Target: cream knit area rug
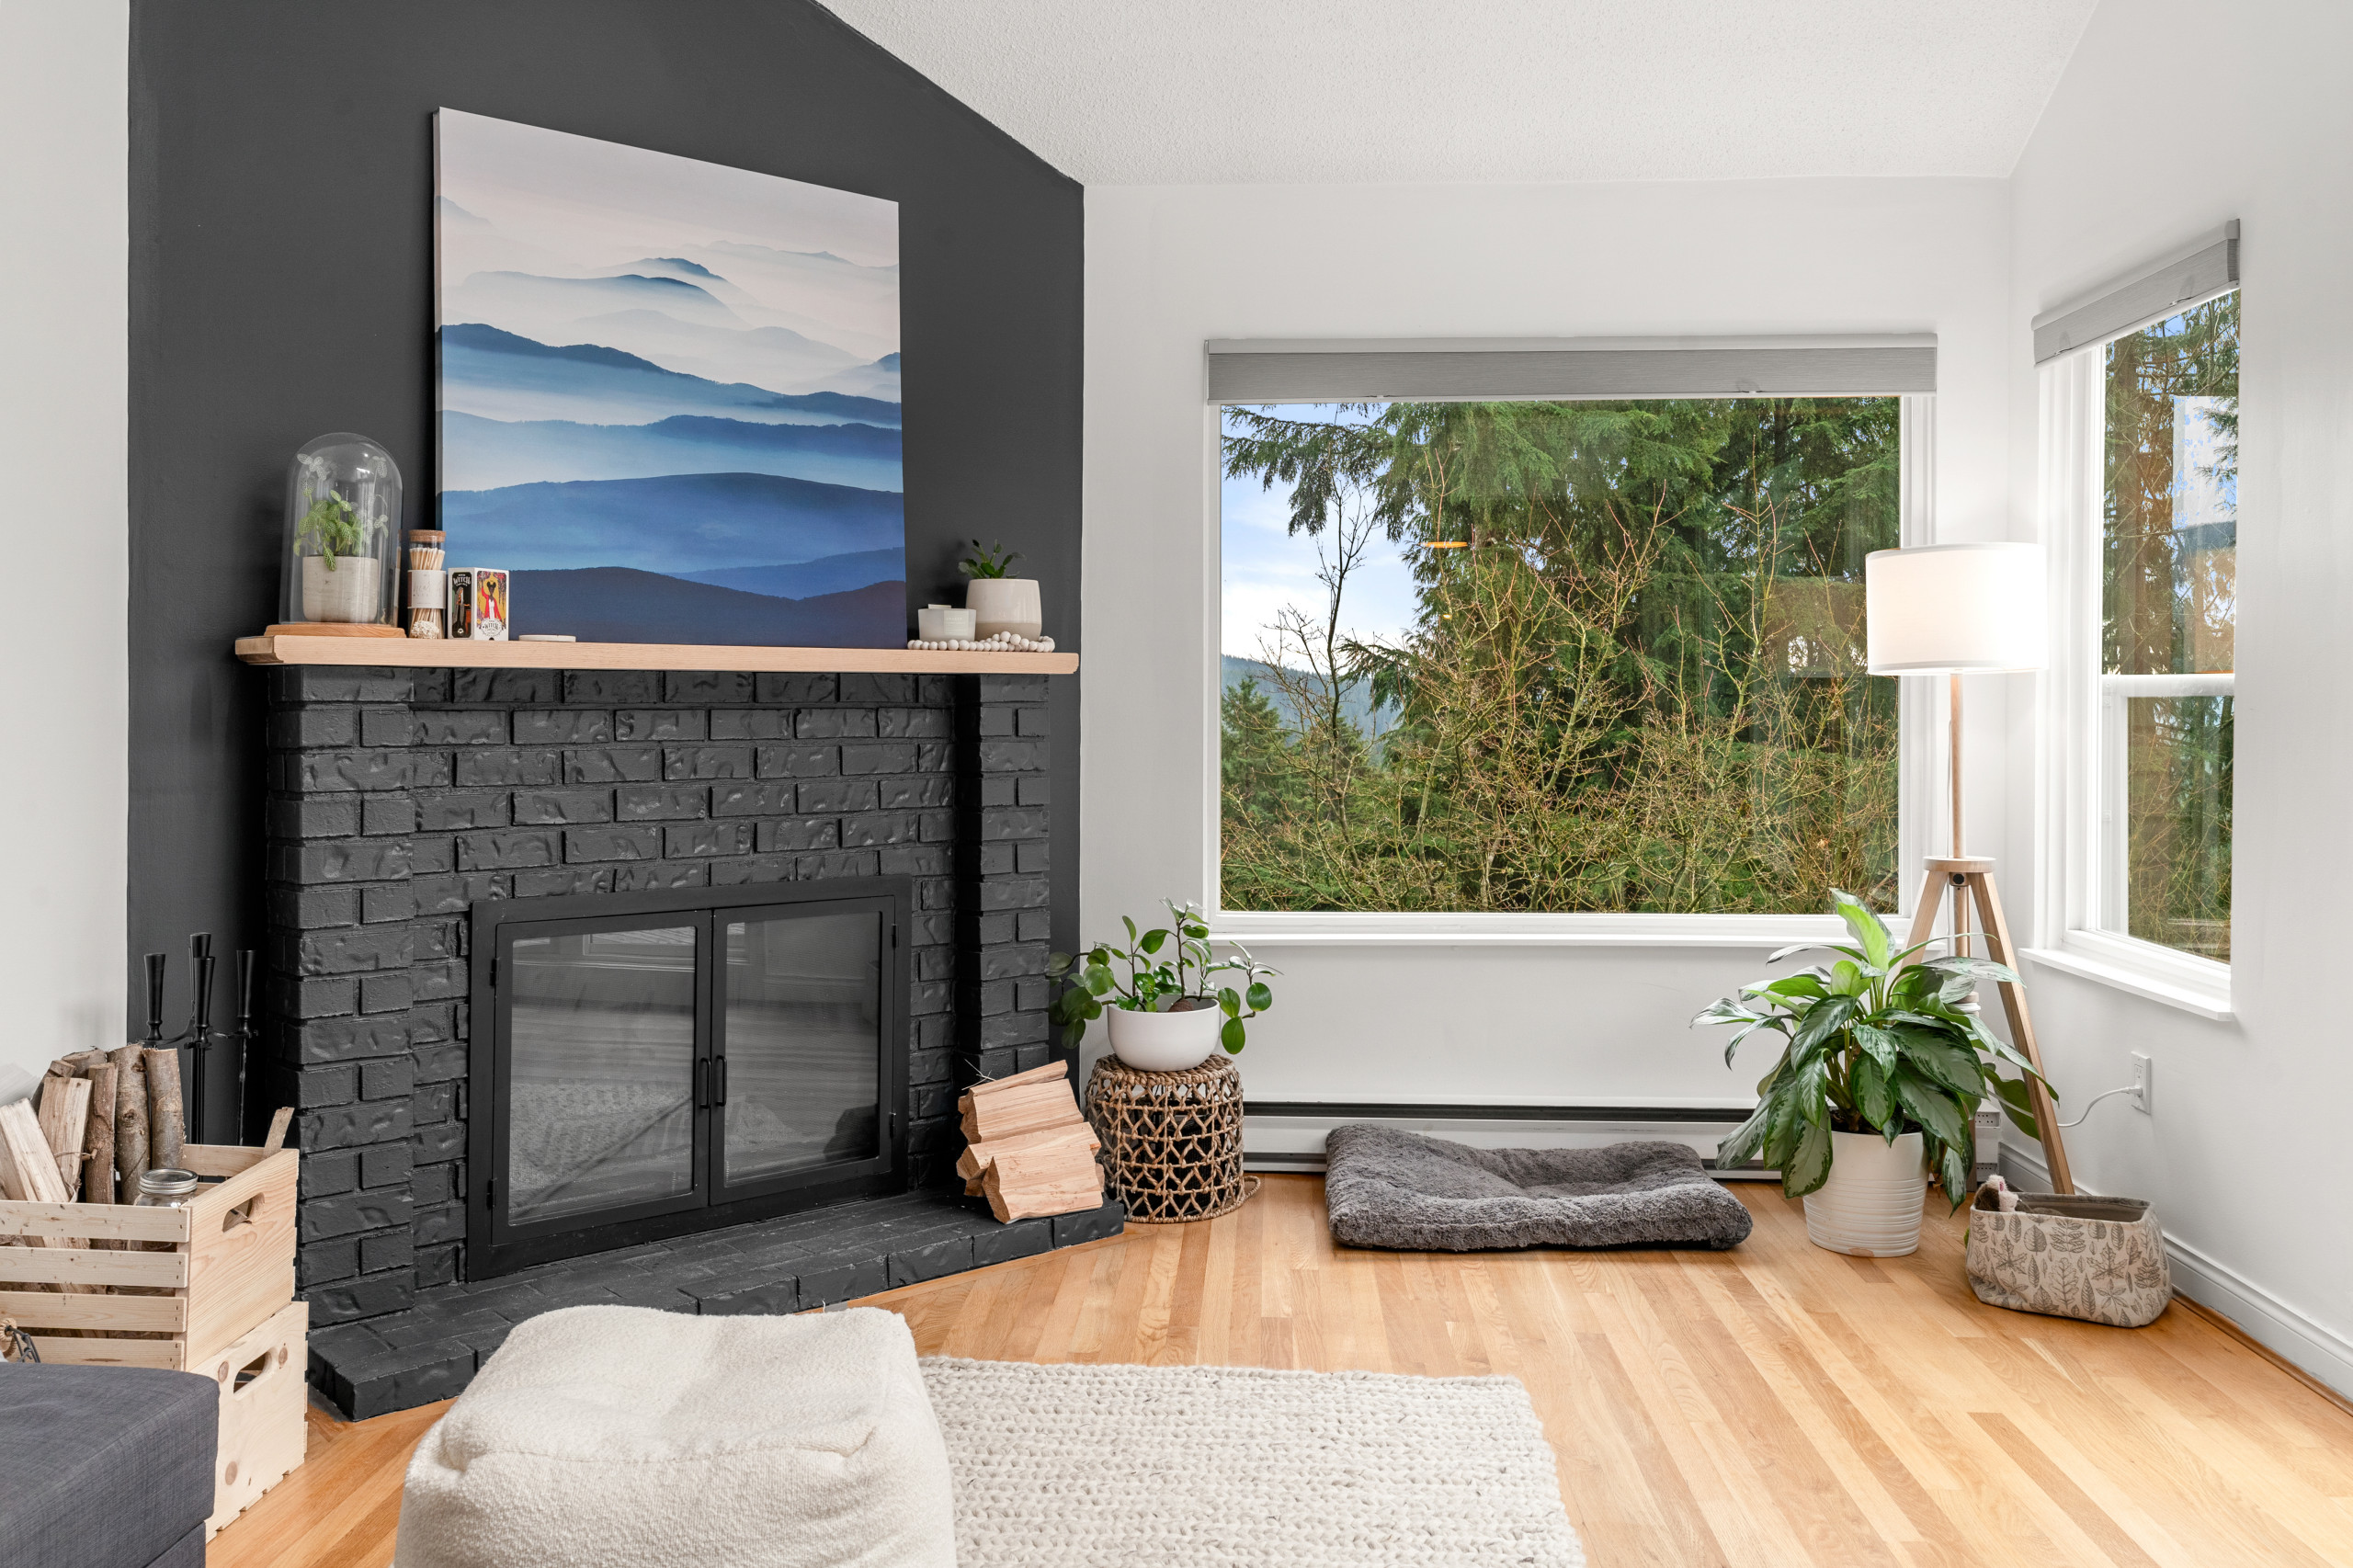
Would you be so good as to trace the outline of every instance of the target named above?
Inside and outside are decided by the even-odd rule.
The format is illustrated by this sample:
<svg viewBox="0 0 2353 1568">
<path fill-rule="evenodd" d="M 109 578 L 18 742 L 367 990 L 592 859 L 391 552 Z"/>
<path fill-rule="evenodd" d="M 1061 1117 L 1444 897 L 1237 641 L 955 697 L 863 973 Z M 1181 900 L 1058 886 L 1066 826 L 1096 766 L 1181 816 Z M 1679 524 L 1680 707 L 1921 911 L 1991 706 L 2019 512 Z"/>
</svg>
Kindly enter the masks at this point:
<svg viewBox="0 0 2353 1568">
<path fill-rule="evenodd" d="M 1509 1377 L 1441 1379 L 1247 1369 L 1028 1364 L 927 1358 L 920 1364 L 945 1440 L 956 1489 L 958 1568 L 1294 1568 L 1392 1564 L 1426 1568 L 1580 1568 L 1585 1557 L 1560 1503 L 1553 1457 L 1521 1383 Z"/>
</svg>

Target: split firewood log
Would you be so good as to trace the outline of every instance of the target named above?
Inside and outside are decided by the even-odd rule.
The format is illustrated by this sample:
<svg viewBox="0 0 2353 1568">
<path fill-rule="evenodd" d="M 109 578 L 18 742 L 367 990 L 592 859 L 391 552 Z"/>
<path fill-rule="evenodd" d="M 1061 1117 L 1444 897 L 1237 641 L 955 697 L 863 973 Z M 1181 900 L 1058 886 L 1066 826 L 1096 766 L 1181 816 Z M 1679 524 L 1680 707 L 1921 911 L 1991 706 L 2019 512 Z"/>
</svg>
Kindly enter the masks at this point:
<svg viewBox="0 0 2353 1568">
<path fill-rule="evenodd" d="M 113 1203 L 115 1197 L 113 1176 L 115 1157 L 114 1132 L 117 1069 L 100 1052 L 97 1064 L 85 1067 L 91 1090 L 82 1150 L 83 1159 L 81 1201 L 96 1203 Z"/>
<path fill-rule="evenodd" d="M 185 1140 L 185 1117 L 178 1051 L 173 1048 L 149 1049 L 144 1052 L 149 1104 L 150 1169 L 180 1168 Z"/>
<path fill-rule="evenodd" d="M 986 1142 L 1052 1126 L 1082 1120 L 1069 1085 L 1060 1080 L 1044 1080 L 973 1094 L 972 1112 L 964 1119 L 969 1126 L 968 1142 Z"/>
<path fill-rule="evenodd" d="M 956 1165 L 956 1172 L 969 1180 L 982 1175 L 1000 1153 L 1024 1152 L 1071 1140 L 1082 1141 L 1089 1153 L 1099 1149 L 1099 1141 L 1091 1126 L 1082 1120 L 970 1145 Z"/>
<path fill-rule="evenodd" d="M 1074 1212 L 1100 1207 L 1102 1200 L 1101 1171 L 1083 1140 L 1066 1139 L 1030 1149 L 999 1153 L 983 1175 L 983 1187 L 993 1213 L 1000 1221 Z"/>
<path fill-rule="evenodd" d="M 76 1076 L 51 1075 L 42 1080 L 38 1114 L 40 1128 L 56 1163 L 68 1202 L 76 1199 L 82 1181 L 82 1153 L 93 1085 L 88 1079 Z"/>
<path fill-rule="evenodd" d="M 54 1160 L 30 1101 L 19 1100 L 0 1107 L 0 1195 L 16 1201 L 53 1204 L 69 1202 Z M 44 1236 L 34 1239 L 48 1248 L 79 1252 L 73 1242 L 63 1237 Z M 101 1288 L 88 1284 L 68 1284 L 40 1287 L 73 1293 L 94 1293 Z"/>
<path fill-rule="evenodd" d="M 117 1095 L 114 1125 L 115 1140 L 116 1202 L 133 1205 L 140 1195 L 140 1177 L 149 1167 L 148 1099 L 143 1048 L 134 1043 L 109 1053 L 117 1073 Z"/>
</svg>

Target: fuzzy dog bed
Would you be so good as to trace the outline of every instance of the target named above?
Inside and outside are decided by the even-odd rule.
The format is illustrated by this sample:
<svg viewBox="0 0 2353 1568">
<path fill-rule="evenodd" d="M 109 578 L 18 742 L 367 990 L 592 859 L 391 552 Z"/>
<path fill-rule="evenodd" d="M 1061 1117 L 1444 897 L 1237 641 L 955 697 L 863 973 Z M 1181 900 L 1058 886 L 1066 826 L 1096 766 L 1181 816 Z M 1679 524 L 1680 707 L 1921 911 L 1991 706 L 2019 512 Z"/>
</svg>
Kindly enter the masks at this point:
<svg viewBox="0 0 2353 1568">
<path fill-rule="evenodd" d="M 1326 1191 L 1330 1232 L 1349 1245 L 1416 1250 L 1483 1250 L 1544 1245 L 1586 1248 L 1646 1245 L 1731 1248 L 1749 1235 L 1753 1221 L 1743 1204 L 1705 1173 L 1699 1155 L 1684 1143 L 1639 1141 L 1584 1150 L 1480 1149 L 1374 1124 L 1336 1128 L 1326 1138 Z"/>
</svg>

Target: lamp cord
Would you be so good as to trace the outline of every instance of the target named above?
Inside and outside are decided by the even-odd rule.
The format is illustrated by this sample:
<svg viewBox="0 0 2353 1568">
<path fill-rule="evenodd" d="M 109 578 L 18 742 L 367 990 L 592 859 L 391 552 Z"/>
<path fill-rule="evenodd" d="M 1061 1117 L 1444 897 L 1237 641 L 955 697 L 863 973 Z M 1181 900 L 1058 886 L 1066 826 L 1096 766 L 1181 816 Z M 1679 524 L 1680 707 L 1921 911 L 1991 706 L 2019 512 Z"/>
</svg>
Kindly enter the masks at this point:
<svg viewBox="0 0 2353 1568">
<path fill-rule="evenodd" d="M 2121 1094 L 2133 1093 L 2138 1085 L 2128 1085 L 2121 1087 L 2104 1092 L 2086 1103 L 2084 1113 L 2074 1121 L 2054 1123 L 2061 1130 L 2069 1130 L 2081 1125 L 2088 1117 L 2092 1109 L 2104 1099 Z"/>
</svg>

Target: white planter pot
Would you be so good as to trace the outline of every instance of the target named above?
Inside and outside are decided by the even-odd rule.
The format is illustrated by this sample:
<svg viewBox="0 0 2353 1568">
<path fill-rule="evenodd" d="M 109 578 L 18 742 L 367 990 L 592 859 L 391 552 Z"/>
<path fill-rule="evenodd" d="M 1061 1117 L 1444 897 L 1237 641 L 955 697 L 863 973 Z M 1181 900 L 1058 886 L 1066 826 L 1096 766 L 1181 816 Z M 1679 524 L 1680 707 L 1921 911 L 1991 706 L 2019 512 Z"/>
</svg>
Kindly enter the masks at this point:
<svg viewBox="0 0 2353 1568">
<path fill-rule="evenodd" d="M 380 562 L 372 557 L 338 557 L 335 570 L 328 571 L 324 557 L 302 557 L 302 619 L 315 622 L 367 623 L 376 621 L 382 609 Z"/>
<path fill-rule="evenodd" d="M 1146 1013 L 1117 1008 L 1106 1009 L 1113 1051 L 1127 1066 L 1146 1071 L 1181 1071 L 1198 1066 L 1218 1049 L 1218 1037 L 1225 1017 L 1222 1009 L 1212 1006 L 1182 1012 Z"/>
<path fill-rule="evenodd" d="M 1927 1188 L 1924 1135 L 1916 1131 L 1900 1136 L 1892 1146 L 1880 1134 L 1833 1133 L 1833 1165 L 1825 1186 L 1803 1199 L 1810 1240 L 1822 1248 L 1856 1256 L 1884 1257 L 1908 1255 L 1917 1250 Z"/>
<path fill-rule="evenodd" d="M 1042 627 L 1041 599 L 1038 581 L 1031 579 L 996 578 L 972 578 L 967 587 L 967 606 L 975 615 L 977 638 L 985 639 L 1003 631 L 1027 638 L 1040 637 Z"/>
</svg>

